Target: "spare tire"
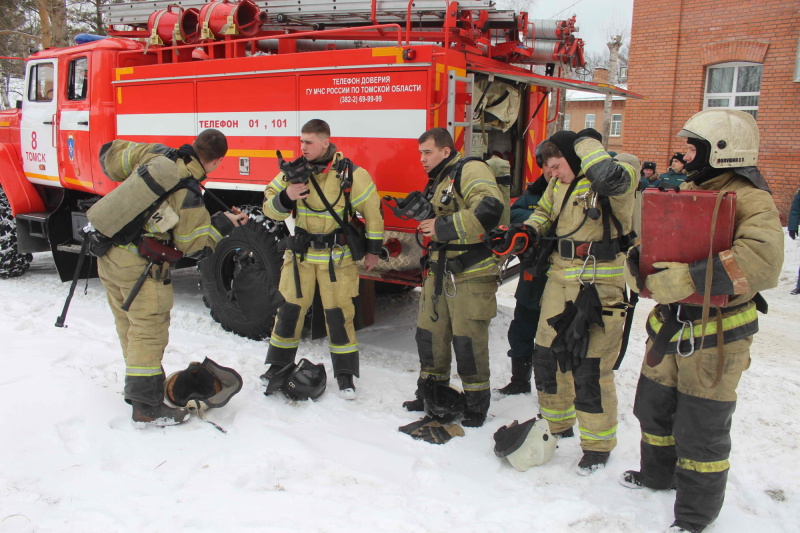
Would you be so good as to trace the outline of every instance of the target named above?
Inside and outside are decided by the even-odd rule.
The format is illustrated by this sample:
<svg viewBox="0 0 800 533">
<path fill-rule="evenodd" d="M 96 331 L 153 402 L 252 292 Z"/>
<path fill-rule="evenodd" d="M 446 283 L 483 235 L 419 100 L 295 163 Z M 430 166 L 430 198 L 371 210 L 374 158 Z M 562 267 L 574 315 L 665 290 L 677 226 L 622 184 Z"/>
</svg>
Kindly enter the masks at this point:
<svg viewBox="0 0 800 533">
<path fill-rule="evenodd" d="M 16 222 L 13 216 L 9 202 L 3 189 L 0 186 L 0 278 L 7 278 L 20 276 L 29 269 L 32 259 L 32 254 L 23 254 L 18 252 L 17 245 L 17 229 Z"/>
<path fill-rule="evenodd" d="M 277 250 L 277 241 L 288 233 L 283 224 L 267 226 L 251 219 L 243 226 L 237 227 L 226 237 L 219 242 L 213 254 L 203 259 L 199 265 L 204 303 L 210 309 L 212 317 L 226 330 L 254 340 L 262 340 L 270 335 L 276 313 L 282 301 L 278 288 L 283 254 Z M 246 276 L 249 283 L 258 283 L 258 287 L 250 291 L 251 296 L 255 293 L 256 298 L 241 298 L 242 290 L 237 291 L 236 280 L 244 281 Z"/>
</svg>

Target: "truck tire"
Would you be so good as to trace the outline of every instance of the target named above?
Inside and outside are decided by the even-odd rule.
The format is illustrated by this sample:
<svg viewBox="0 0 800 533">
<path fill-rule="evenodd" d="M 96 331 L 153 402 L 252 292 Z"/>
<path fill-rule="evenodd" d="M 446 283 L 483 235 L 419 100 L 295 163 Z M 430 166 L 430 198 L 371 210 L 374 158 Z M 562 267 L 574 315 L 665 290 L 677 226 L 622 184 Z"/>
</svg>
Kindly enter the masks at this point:
<svg viewBox="0 0 800 533">
<path fill-rule="evenodd" d="M 20 276 L 28 269 L 32 260 L 32 255 L 19 253 L 17 249 L 17 227 L 7 198 L 1 186 L 0 188 L 0 278 L 8 278 Z"/>
<path fill-rule="evenodd" d="M 270 335 L 275 315 L 282 300 L 278 291 L 278 286 L 283 256 L 277 249 L 277 241 L 283 235 L 282 231 L 270 231 L 270 227 L 251 218 L 244 226 L 237 227 L 226 237 L 219 242 L 213 254 L 203 259 L 199 265 L 201 277 L 200 281 L 204 302 L 211 312 L 211 316 L 226 330 L 254 340 L 262 340 Z M 234 283 L 239 270 L 237 266 L 237 258 L 243 251 L 252 253 L 253 265 L 261 271 L 264 282 L 263 293 L 258 295 L 259 303 L 258 313 L 254 313 L 252 309 L 243 309 L 235 294 Z"/>
</svg>

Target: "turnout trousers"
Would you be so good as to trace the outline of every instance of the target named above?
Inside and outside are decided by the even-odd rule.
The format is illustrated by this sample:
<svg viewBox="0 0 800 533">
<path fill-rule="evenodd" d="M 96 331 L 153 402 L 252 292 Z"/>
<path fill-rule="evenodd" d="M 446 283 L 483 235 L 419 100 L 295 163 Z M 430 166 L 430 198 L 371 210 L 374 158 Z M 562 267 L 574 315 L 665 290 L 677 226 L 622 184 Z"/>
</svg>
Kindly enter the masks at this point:
<svg viewBox="0 0 800 533">
<path fill-rule="evenodd" d="M 298 261 L 299 280 L 302 297 L 298 297 L 295 280 L 294 260 L 288 252 L 281 273 L 279 289 L 285 301 L 278 310 L 269 345 L 266 363 L 284 366 L 293 362 L 299 345 L 305 316 L 308 309 L 312 304 L 318 285 L 323 306 L 334 375 L 345 374 L 359 375 L 358 345 L 353 323 L 355 311 L 353 299 L 358 296 L 359 276 L 357 265 L 348 257 L 342 261 L 342 265 L 335 269 L 335 281 L 331 281 L 329 262 Z"/>
<path fill-rule="evenodd" d="M 635 398 L 634 413 L 641 425 L 641 470 L 643 485 L 655 489 L 668 489 L 671 485 L 677 488 L 674 510 L 676 519 L 702 525 L 710 524 L 718 516 L 723 503 L 729 468 L 729 455 L 731 447 L 730 428 L 737 397 L 736 390 L 743 371 L 749 367 L 752 336 L 723 345 L 724 363 L 718 386 L 710 387 L 718 375 L 718 347 L 699 349 L 689 356 L 683 357 L 676 354 L 667 354 L 659 364 L 654 367 L 643 364 Z M 653 343 L 650 339 L 647 344 L 648 351 Z"/>
<path fill-rule="evenodd" d="M 451 375 L 452 354 L 455 353 L 457 371 L 468 399 L 477 395 L 484 396 L 489 390 L 489 325 L 497 310 L 496 299 L 497 284 L 496 277 L 480 277 L 463 280 L 448 278 L 444 285 L 444 292 L 434 301 L 435 274 L 431 272 L 424 281 L 420 298 L 416 337 L 416 341 L 420 362 L 420 380 L 432 375 L 438 381 L 448 383 Z"/>
<path fill-rule="evenodd" d="M 546 323 L 548 319 L 563 312 L 567 301 L 574 301 L 580 289 L 580 283 L 563 284 L 552 278 L 547 281 L 542 299 L 542 308 L 536 335 L 536 347 L 533 360 L 533 369 L 541 415 L 548 421 L 551 432 L 561 432 L 573 426 L 577 417 L 583 451 L 609 452 L 616 446 L 617 416 L 617 401 L 613 370 L 621 345 L 625 316 L 623 305 L 623 289 L 615 284 L 595 284 L 603 307 L 604 328 L 591 324 L 587 357 L 574 372 L 562 372 L 550 347 L 556 334 L 552 327 Z"/>
<path fill-rule="evenodd" d="M 106 290 L 108 302 L 113 315 L 126 366 L 124 395 L 127 402 L 137 401 L 152 405 L 161 405 L 164 396 L 162 358 L 169 339 L 170 312 L 173 305 L 173 289 L 169 279 L 169 265 L 154 266 L 126 313 L 121 308 L 147 264 L 146 260 L 123 248 L 113 246 L 98 262 L 98 274 Z"/>
</svg>

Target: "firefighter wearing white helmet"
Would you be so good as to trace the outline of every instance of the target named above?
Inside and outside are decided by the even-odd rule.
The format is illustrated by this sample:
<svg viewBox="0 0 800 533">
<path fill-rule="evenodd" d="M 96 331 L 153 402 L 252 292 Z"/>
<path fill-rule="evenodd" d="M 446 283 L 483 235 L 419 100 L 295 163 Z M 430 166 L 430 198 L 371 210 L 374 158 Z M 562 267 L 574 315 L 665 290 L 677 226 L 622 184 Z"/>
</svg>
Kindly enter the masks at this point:
<svg viewBox="0 0 800 533">
<path fill-rule="evenodd" d="M 718 516 L 723 502 L 729 467 L 731 421 L 737 398 L 736 389 L 742 373 L 750 364 L 750 345 L 758 329 L 757 310 L 766 312 L 766 303 L 758 292 L 776 286 L 783 261 L 783 238 L 779 215 L 766 182 L 756 167 L 759 137 L 755 119 L 745 112 L 726 109 L 711 109 L 694 114 L 677 135 L 686 138 L 687 180 L 680 189 L 731 191 L 736 193 L 734 240 L 730 249 L 694 263 L 655 263 L 662 270 L 647 277 L 644 283 L 658 303 L 647 319 L 647 355 L 642 368 L 635 399 L 634 413 L 641 425 L 641 470 L 624 472 L 620 482 L 631 488 L 676 489 L 675 521 L 670 531 L 700 532 Z M 702 340 L 702 306 L 675 303 L 694 293 L 730 296 L 728 307 L 711 309 Z M 680 320 L 693 322 L 693 333 L 684 334 L 678 346 Z M 690 348 L 688 335 L 694 335 L 694 351 Z M 712 272 L 712 283 L 706 284 L 707 270 Z"/>
</svg>

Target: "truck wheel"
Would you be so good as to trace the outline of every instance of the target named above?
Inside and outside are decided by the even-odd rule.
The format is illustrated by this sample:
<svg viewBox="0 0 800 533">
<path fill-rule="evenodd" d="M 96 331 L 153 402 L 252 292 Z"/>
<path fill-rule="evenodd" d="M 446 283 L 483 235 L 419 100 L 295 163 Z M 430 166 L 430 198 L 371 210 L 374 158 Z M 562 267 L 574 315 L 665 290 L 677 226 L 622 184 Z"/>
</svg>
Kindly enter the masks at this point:
<svg viewBox="0 0 800 533">
<path fill-rule="evenodd" d="M 29 267 L 32 260 L 32 255 L 19 253 L 17 249 L 17 230 L 15 221 L 7 198 L 1 186 L 0 189 L 0 278 L 7 278 L 21 276 Z"/>
<path fill-rule="evenodd" d="M 199 265 L 204 303 L 210 309 L 212 317 L 226 330 L 254 340 L 261 340 L 270 335 L 277 309 L 282 302 L 278 288 L 283 255 L 277 249 L 277 242 L 283 235 L 283 224 L 280 228 L 267 226 L 251 218 L 245 225 L 234 229 L 228 236 L 219 242 L 213 254 L 203 259 Z M 236 290 L 237 279 L 244 280 L 246 276 L 248 283 L 255 283 L 257 289 L 246 292 L 249 297 L 245 299 L 241 291 Z"/>
</svg>

